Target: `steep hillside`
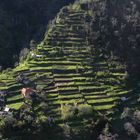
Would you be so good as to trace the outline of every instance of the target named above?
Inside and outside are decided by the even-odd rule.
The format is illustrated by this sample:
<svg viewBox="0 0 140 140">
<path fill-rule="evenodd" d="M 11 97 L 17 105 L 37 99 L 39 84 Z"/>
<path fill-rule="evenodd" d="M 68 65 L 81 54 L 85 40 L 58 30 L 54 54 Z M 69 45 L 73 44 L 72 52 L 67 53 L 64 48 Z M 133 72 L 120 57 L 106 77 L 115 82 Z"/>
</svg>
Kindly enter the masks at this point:
<svg viewBox="0 0 140 140">
<path fill-rule="evenodd" d="M 122 61 L 122 58 L 111 50 L 101 45 L 104 42 L 96 42 L 95 36 L 91 36 L 94 29 L 94 24 L 91 24 L 91 20 L 93 15 L 91 9 L 87 8 L 89 4 L 76 2 L 72 5 L 67 6 L 62 8 L 53 21 L 49 25 L 44 40 L 29 53 L 26 60 L 13 69 L 7 69 L 0 74 L 0 90 L 6 96 L 2 97 L 5 99 L 3 106 L 6 106 L 13 110 L 16 120 L 14 123 L 8 123 L 7 128 L 0 120 L 0 130 L 6 128 L 4 132 L 8 130 L 8 134 L 3 133 L 4 137 L 15 137 L 15 131 L 18 140 L 19 137 L 23 139 L 27 138 L 32 139 L 32 134 L 35 135 L 35 139 L 55 139 L 59 140 L 60 139 L 86 140 L 97 139 L 104 128 L 106 128 L 106 133 L 110 124 L 117 126 L 116 132 L 122 134 L 122 126 L 124 122 L 120 121 L 123 110 L 127 107 L 131 109 L 139 107 L 139 91 L 138 84 L 132 83 L 134 84 L 129 83 L 127 67 L 126 63 Z M 36 90 L 36 94 L 30 99 L 26 98 L 21 95 L 21 89 L 30 87 Z M 123 140 L 124 136 L 119 138 Z M 112 136 L 109 132 L 109 137 Z M 9 130 L 10 127 L 14 129 Z M 138 131 L 136 136 L 139 134 Z"/>
<path fill-rule="evenodd" d="M 85 29 L 85 18 L 88 13 L 80 8 L 78 4 L 76 8 L 75 4 L 74 10 L 72 6 L 68 9 L 64 8 L 57 17 L 49 29 L 44 41 L 39 45 L 35 51 L 30 53 L 34 53 L 37 55 L 41 55 L 41 57 L 33 58 L 30 54 L 26 61 L 18 66 L 18 67 L 11 71 L 11 74 L 7 75 L 11 79 L 9 84 L 13 87 L 8 90 L 11 92 L 13 88 L 15 95 L 15 89 L 20 88 L 19 84 L 15 82 L 14 78 L 18 73 L 23 72 L 28 78 L 28 74 L 31 81 L 36 79 L 34 75 L 42 76 L 40 74 L 46 75 L 54 84 L 49 91 L 49 88 L 46 92 L 51 96 L 50 92 L 55 93 L 54 99 L 58 98 L 58 101 L 54 100 L 54 104 L 58 102 L 58 107 L 63 103 L 75 102 L 77 101 L 80 103 L 87 103 L 93 105 L 95 109 L 99 110 L 103 110 L 110 109 L 115 106 L 114 101 L 119 101 L 119 96 L 123 96 L 123 93 L 127 95 L 127 91 L 122 92 L 124 84 L 125 66 L 119 62 L 118 58 L 112 58 L 111 62 L 107 61 L 101 57 L 94 54 L 94 48 L 91 47 L 88 41 L 88 36 Z M 5 77 L 5 83 L 8 87 L 8 79 L 9 78 Z M 53 98 L 50 102 L 53 108 Z M 117 91 L 118 97 L 116 97 L 115 90 Z M 3 74 L 1 77 L 7 76 Z M 68 95 L 65 96 L 67 93 L 68 90 Z M 121 94 L 118 94 L 119 90 Z"/>
<path fill-rule="evenodd" d="M 41 101 L 47 106 L 45 114 L 41 113 L 40 109 L 41 105 L 36 103 L 32 105 L 32 112 L 36 113 L 36 116 L 42 116 L 53 117 L 56 125 L 61 127 L 52 131 L 54 134 L 49 138 L 52 139 L 55 134 L 57 139 L 61 139 L 62 132 L 61 128 L 63 128 L 64 139 L 69 138 L 69 135 L 73 134 L 74 135 L 73 139 L 80 140 L 92 139 L 102 131 L 102 127 L 97 134 L 93 135 L 93 131 L 97 130 L 98 121 L 104 119 L 109 122 L 118 120 L 122 112 L 124 107 L 131 107 L 139 105 L 138 101 L 139 93 L 137 89 L 132 87 L 128 87 L 126 83 L 127 77 L 127 71 L 126 66 L 121 59 L 113 54 L 109 57 L 107 50 L 102 47 L 97 46 L 96 42 L 91 41 L 91 35 L 89 32 L 89 25 L 92 18 L 91 10 L 87 9 L 87 4 L 76 2 L 75 4 L 62 8 L 50 25 L 43 41 L 32 51 L 31 51 L 26 60 L 14 69 L 3 71 L 0 75 L 0 91 L 6 91 L 6 99 L 5 104 L 10 108 L 21 111 L 21 106 L 26 103 L 26 98 L 24 99 L 20 92 L 21 88 L 31 87 L 37 90 L 37 96 L 41 97 Z M 22 75 L 25 81 L 19 83 L 18 77 Z M 104 121 L 101 126 L 105 127 Z M 110 55 L 112 53 L 108 50 Z"/>
</svg>

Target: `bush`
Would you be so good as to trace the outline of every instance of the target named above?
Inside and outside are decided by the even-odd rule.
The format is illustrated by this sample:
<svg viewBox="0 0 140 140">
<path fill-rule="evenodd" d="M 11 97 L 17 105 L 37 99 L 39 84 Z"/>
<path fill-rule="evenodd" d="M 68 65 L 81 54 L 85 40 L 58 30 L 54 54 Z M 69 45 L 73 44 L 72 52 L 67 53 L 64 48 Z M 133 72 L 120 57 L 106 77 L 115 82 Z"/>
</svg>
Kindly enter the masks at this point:
<svg viewBox="0 0 140 140">
<path fill-rule="evenodd" d="M 6 126 L 5 121 L 6 120 L 2 119 L 0 121 L 0 131 L 4 131 L 3 130 L 5 127 Z"/>
<path fill-rule="evenodd" d="M 62 117 L 63 120 L 67 120 L 73 118 L 77 111 L 77 109 L 74 105 L 70 105 L 66 104 L 67 105 L 61 105 L 61 109 Z"/>
<path fill-rule="evenodd" d="M 133 112 L 129 109 L 131 108 L 124 108 L 123 113 L 121 115 L 121 119 L 126 119 L 131 117 L 132 113 Z"/>
<path fill-rule="evenodd" d="M 38 124 L 43 124 L 48 122 L 48 118 L 44 115 L 42 115 L 38 117 L 36 121 Z"/>
<path fill-rule="evenodd" d="M 118 138 L 118 134 L 112 134 L 110 131 L 110 127 L 108 123 L 105 125 L 105 127 L 100 135 L 99 134 L 98 140 L 117 140 Z"/>
<path fill-rule="evenodd" d="M 37 44 L 35 40 L 31 40 L 29 45 L 30 45 L 31 50 L 34 50 L 37 46 Z"/>
<path fill-rule="evenodd" d="M 140 124 L 140 111 L 138 110 L 136 110 L 133 115 L 133 120 Z"/>
<path fill-rule="evenodd" d="M 85 104 L 83 105 L 79 105 L 78 108 L 78 116 L 86 116 L 84 115 L 88 116 L 86 115 L 92 115 L 93 113 L 93 109 L 91 105 Z"/>
<path fill-rule="evenodd" d="M 16 120 L 12 117 L 14 116 L 8 115 L 1 117 L 0 120 L 0 137 L 4 136 L 2 137 L 8 137 L 12 135 L 13 133 L 13 123 L 14 125 Z"/>
<path fill-rule="evenodd" d="M 46 112 L 48 108 L 48 104 L 45 102 L 41 102 L 39 105 L 40 110 L 45 113 Z"/>
<path fill-rule="evenodd" d="M 124 128 L 127 134 L 133 138 L 136 138 L 137 134 L 137 132 L 134 126 L 129 122 L 128 122 L 124 124 Z"/>
<path fill-rule="evenodd" d="M 133 119 L 133 125 L 134 125 L 136 130 L 139 132 L 140 132 L 140 111 L 138 110 L 136 110 L 133 115 L 132 121 Z"/>
<path fill-rule="evenodd" d="M 61 107 L 62 117 L 65 121 L 66 120 L 73 118 L 74 116 L 77 117 L 81 117 L 89 115 L 92 115 L 93 114 L 93 110 L 92 106 L 87 104 L 79 105 L 75 104 L 71 105 L 65 104 L 67 105 L 62 105 Z"/>
<path fill-rule="evenodd" d="M 20 62 L 21 62 L 26 59 L 28 54 L 29 54 L 29 49 L 27 48 L 25 48 L 21 50 L 19 57 Z"/>
<path fill-rule="evenodd" d="M 15 122 L 14 126 L 20 128 L 18 129 L 22 129 L 25 124 L 25 122 L 23 120 L 19 120 Z"/>
<path fill-rule="evenodd" d="M 65 125 L 64 123 L 63 129 L 64 131 L 64 135 L 68 138 L 70 138 L 72 130 L 70 126 L 66 123 Z"/>
</svg>

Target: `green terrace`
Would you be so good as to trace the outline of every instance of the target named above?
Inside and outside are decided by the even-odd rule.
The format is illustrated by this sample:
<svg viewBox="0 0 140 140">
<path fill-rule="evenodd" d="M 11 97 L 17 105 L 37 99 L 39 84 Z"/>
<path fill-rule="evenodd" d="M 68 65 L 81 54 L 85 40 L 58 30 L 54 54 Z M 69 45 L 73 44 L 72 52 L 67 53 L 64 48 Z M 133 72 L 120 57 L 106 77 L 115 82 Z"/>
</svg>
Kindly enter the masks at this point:
<svg viewBox="0 0 140 140">
<path fill-rule="evenodd" d="M 128 97 L 133 94 L 133 90 L 123 88 L 125 81 L 124 77 L 126 76 L 125 69 L 125 65 L 120 62 L 119 59 L 114 58 L 111 62 L 107 59 L 103 59 L 91 52 L 92 48 L 90 47 L 93 45 L 87 42 L 85 24 L 84 26 L 85 16 L 88 12 L 81 9 L 76 9 L 72 10 L 69 6 L 68 8 L 69 10 L 66 14 L 60 11 L 60 15 L 66 15 L 62 16 L 60 21 L 55 21 L 54 25 L 50 27 L 46 35 L 44 40 L 38 45 L 36 49 L 32 51 L 29 55 L 27 59 L 18 66 L 11 71 L 11 76 L 6 73 L 0 73 L 0 90 L 4 90 L 8 91 L 6 98 L 6 104 L 11 108 L 18 109 L 24 104 L 24 99 L 19 91 L 26 85 L 21 84 L 16 81 L 17 76 L 21 73 L 25 74 L 28 79 L 31 80 L 29 84 L 36 83 L 36 88 L 43 89 L 48 106 L 48 114 L 58 121 L 62 126 L 64 119 L 64 111 L 62 108 L 63 105 L 75 104 L 80 106 L 81 105 L 91 107 L 93 110 L 101 112 L 109 111 L 113 109 L 115 110 L 118 106 L 117 103 L 121 102 L 121 97 Z M 42 55 L 42 57 L 32 57 L 31 53 L 33 53 L 36 55 Z M 71 122 L 79 124 L 78 120 Z M 82 30 L 78 31 L 82 26 Z"/>
</svg>

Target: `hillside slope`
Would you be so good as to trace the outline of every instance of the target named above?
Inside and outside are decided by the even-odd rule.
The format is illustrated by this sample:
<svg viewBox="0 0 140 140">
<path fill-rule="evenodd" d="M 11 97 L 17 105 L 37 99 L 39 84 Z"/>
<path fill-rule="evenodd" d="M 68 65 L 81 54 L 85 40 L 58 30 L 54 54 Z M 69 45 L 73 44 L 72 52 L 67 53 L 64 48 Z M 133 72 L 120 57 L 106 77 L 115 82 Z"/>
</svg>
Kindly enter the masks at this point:
<svg viewBox="0 0 140 140">
<path fill-rule="evenodd" d="M 91 123 L 94 115 L 94 119 L 100 119 L 96 117 L 97 112 L 102 116 L 106 117 L 110 120 L 117 119 L 118 112 L 121 113 L 124 107 L 129 107 L 137 104 L 138 95 L 136 90 L 132 88 L 126 87 L 126 78 L 127 74 L 126 69 L 126 65 L 122 63 L 118 57 L 114 56 L 105 59 L 104 55 L 98 53 L 101 48 L 94 47 L 94 42 L 90 43 L 90 36 L 87 29 L 87 26 L 89 23 L 87 19 L 90 17 L 90 11 L 84 9 L 82 4 L 76 3 L 64 8 L 60 11 L 55 19 L 50 26 L 44 40 L 37 46 L 37 48 L 30 52 L 26 60 L 17 67 L 11 70 L 3 71 L 0 76 L 0 90 L 7 91 L 6 100 L 5 106 L 6 105 L 11 108 L 18 109 L 24 104 L 24 100 L 20 93 L 20 89 L 23 87 L 35 86 L 37 90 L 43 93 L 46 100 L 46 104 L 48 105 L 47 114 L 48 115 L 54 118 L 55 122 L 61 127 L 67 122 L 72 129 L 82 128 L 88 128 Z M 80 113 L 84 115 L 77 114 L 68 116 L 70 119 L 64 114 L 65 106 L 75 106 L 75 105 L 82 108 Z M 18 83 L 17 78 L 20 74 L 24 75 L 29 82 L 25 84 Z M 92 108 L 93 112 L 92 111 L 84 114 L 84 107 Z M 102 50 L 103 54 L 107 53 Z M 70 113 L 68 109 L 67 114 Z M 85 122 L 85 115 L 87 119 Z"/>
</svg>

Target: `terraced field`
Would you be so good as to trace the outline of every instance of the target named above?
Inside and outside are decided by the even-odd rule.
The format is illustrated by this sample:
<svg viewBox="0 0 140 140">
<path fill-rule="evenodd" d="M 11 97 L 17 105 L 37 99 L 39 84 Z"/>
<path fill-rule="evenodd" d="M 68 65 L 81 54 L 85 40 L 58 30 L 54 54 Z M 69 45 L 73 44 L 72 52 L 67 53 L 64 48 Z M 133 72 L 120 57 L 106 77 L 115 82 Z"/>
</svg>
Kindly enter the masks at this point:
<svg viewBox="0 0 140 140">
<path fill-rule="evenodd" d="M 30 81 L 31 86 L 34 83 L 41 88 L 42 87 L 45 91 L 47 101 L 49 108 L 48 115 L 53 116 L 56 121 L 60 122 L 62 121 L 61 106 L 67 104 L 76 104 L 91 105 L 93 109 L 102 113 L 108 114 L 118 108 L 118 104 L 122 103 L 121 97 L 126 97 L 131 97 L 133 90 L 125 88 L 125 78 L 126 74 L 125 69 L 125 65 L 121 64 L 120 60 L 114 57 L 111 61 L 101 57 L 94 54 L 94 48 L 90 48 L 91 45 L 88 41 L 88 36 L 85 25 L 86 17 L 88 15 L 87 11 L 70 6 L 67 8 L 63 8 L 58 15 L 53 24 L 49 29 L 44 40 L 36 47 L 38 48 L 30 53 L 26 61 L 22 63 L 14 69 L 4 73 L 4 71 L 0 76 L 0 90 L 7 90 L 6 103 L 10 108 L 19 109 L 22 104 L 24 100 L 20 93 L 20 89 L 25 86 L 17 82 L 16 79 L 19 73 L 23 73 Z M 42 56 L 40 57 L 32 57 L 31 53 Z M 133 94 L 133 100 L 135 100 L 135 95 Z M 128 105 L 131 99 L 127 100 Z"/>
</svg>

